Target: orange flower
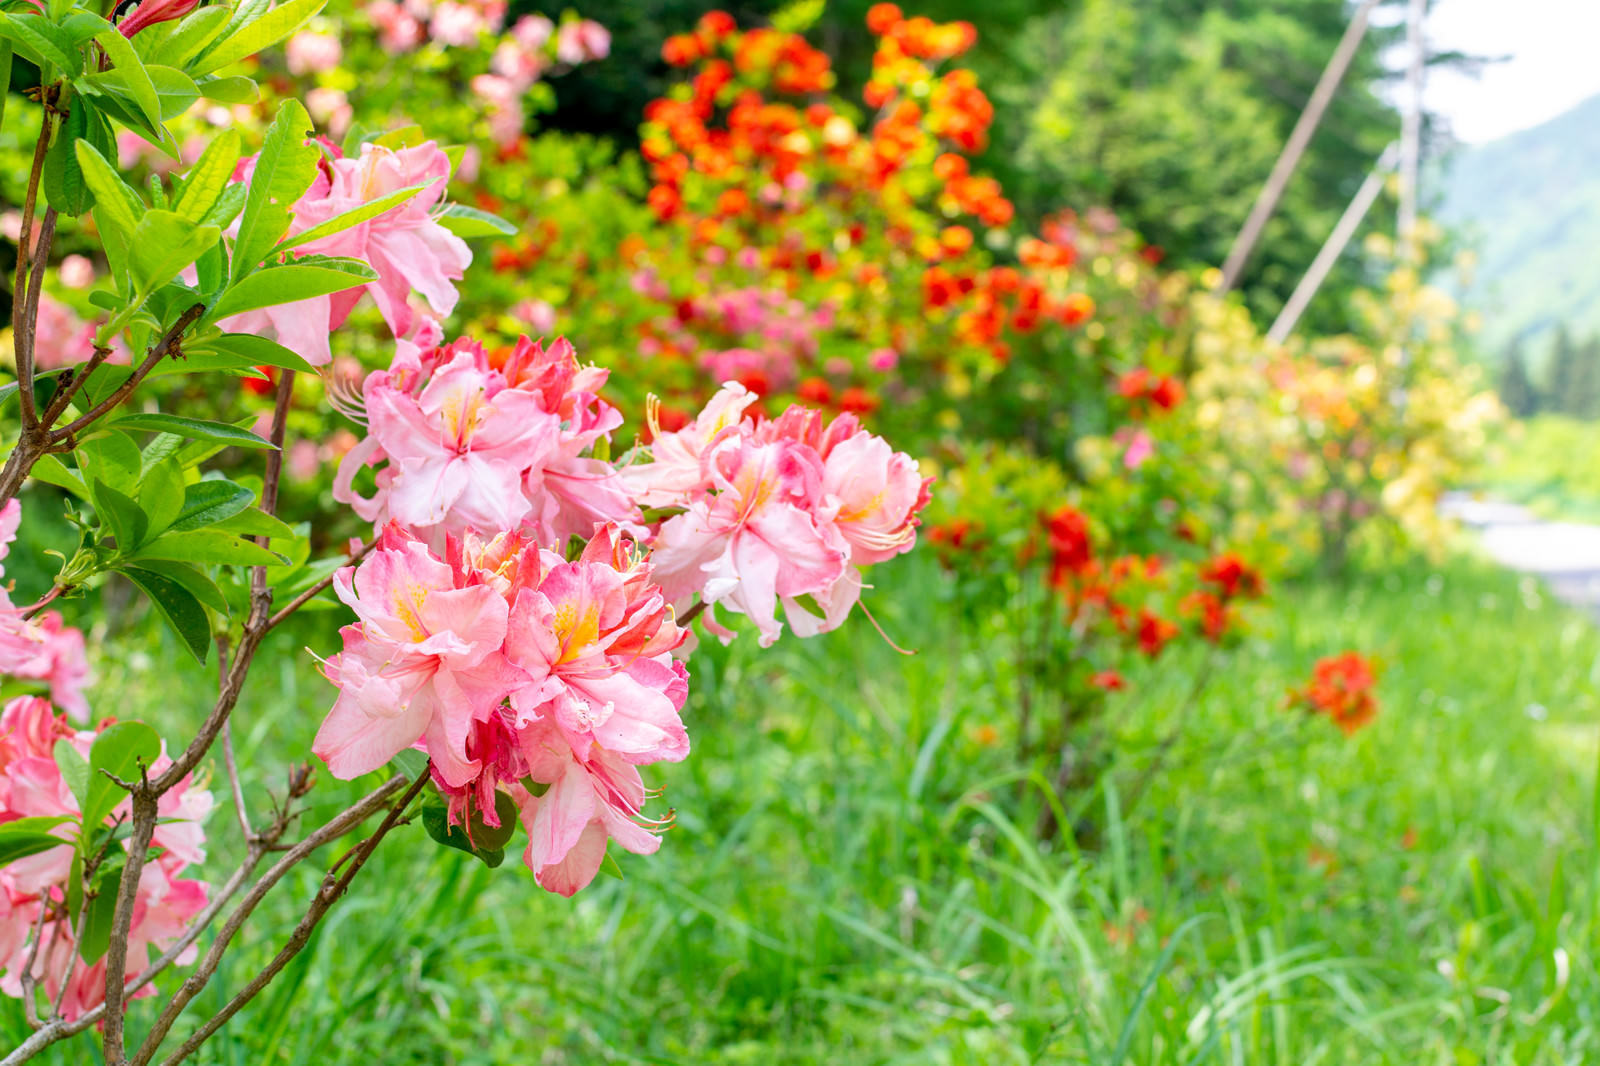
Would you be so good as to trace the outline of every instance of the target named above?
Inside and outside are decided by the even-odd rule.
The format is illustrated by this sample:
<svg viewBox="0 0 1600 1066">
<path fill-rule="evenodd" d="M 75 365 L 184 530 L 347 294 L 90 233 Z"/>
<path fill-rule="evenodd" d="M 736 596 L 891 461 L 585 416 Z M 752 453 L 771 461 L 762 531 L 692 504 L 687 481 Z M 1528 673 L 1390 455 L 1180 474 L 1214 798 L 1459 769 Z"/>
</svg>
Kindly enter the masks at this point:
<svg viewBox="0 0 1600 1066">
<path fill-rule="evenodd" d="M 1377 677 L 1375 667 L 1369 659 L 1354 650 L 1320 659 L 1315 665 L 1311 680 L 1303 689 L 1290 690 L 1290 707 L 1299 707 L 1308 713 L 1326 715 L 1349 737 L 1375 719 L 1378 709 L 1375 689 Z"/>
</svg>

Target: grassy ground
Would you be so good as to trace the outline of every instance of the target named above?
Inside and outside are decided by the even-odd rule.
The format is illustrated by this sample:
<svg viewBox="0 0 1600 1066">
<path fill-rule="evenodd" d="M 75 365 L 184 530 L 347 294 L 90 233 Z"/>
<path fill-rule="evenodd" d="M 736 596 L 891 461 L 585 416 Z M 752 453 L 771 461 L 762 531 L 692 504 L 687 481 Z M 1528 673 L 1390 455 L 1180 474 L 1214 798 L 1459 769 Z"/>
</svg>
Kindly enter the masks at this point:
<svg viewBox="0 0 1600 1066">
<path fill-rule="evenodd" d="M 679 818 L 655 859 L 621 856 L 625 882 L 604 879 L 571 903 L 540 893 L 520 865 L 489 871 L 465 856 L 433 850 L 416 827 L 393 840 L 286 977 L 201 1055 L 207 1063 L 875 1064 L 1148 1063 L 1579 1063 L 1600 1057 L 1594 780 L 1599 638 L 1586 620 L 1544 598 L 1535 584 L 1465 561 L 1367 576 L 1345 588 L 1313 583 L 1277 589 L 1276 612 L 1204 692 L 1153 789 L 1129 809 L 1130 784 L 1184 703 L 1196 661 L 1173 660 L 1129 698 L 1119 722 L 1125 761 L 1092 802 L 1110 828 L 1095 854 L 1041 848 L 1030 837 L 1041 790 L 1015 772 L 983 726 L 1004 732 L 1009 684 L 942 619 L 938 573 L 907 559 L 879 610 L 887 629 L 922 652 L 903 660 L 864 627 L 761 654 L 750 644 L 696 658 L 692 760 L 658 775 Z M 245 701 L 240 742 L 252 767 L 272 767 L 307 745 L 330 695 L 297 648 L 320 638 L 307 631 L 282 640 Z M 1354 739 L 1281 711 L 1283 695 L 1317 656 L 1348 647 L 1371 649 L 1385 662 L 1380 720 Z M 204 692 L 169 652 L 129 658 L 101 681 L 102 704 L 173 720 L 195 713 Z M 211 1008 L 272 953 L 313 887 L 311 873 L 274 900 L 272 914 L 191 1012 Z M 86 1043 L 53 1061 L 90 1062 Z"/>
<path fill-rule="evenodd" d="M 1482 487 L 1494 495 L 1523 503 L 1546 517 L 1600 523 L 1600 422 L 1578 420 L 1558 415 L 1542 415 L 1508 426 L 1497 448 L 1496 459 L 1486 467 L 1481 477 Z"/>
</svg>

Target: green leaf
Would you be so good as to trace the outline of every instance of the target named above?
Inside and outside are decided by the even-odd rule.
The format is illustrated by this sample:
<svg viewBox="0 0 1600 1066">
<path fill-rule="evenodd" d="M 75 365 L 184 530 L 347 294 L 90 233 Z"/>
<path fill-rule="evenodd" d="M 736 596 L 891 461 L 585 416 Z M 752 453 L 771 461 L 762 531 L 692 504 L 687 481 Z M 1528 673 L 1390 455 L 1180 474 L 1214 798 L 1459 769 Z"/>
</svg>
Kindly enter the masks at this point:
<svg viewBox="0 0 1600 1066">
<path fill-rule="evenodd" d="M 88 137 L 93 111 L 84 98 L 80 97 L 74 102 L 59 128 L 45 158 L 42 176 L 42 187 L 49 202 L 60 214 L 75 217 L 94 205 L 93 194 L 84 176 L 76 150 L 76 144 Z"/>
<path fill-rule="evenodd" d="M 255 494 L 251 489 L 233 482 L 219 479 L 211 479 L 189 484 L 184 490 L 181 509 L 170 528 L 175 532 L 185 532 L 213 525 L 242 512 L 254 502 Z"/>
<path fill-rule="evenodd" d="M 151 570 L 134 567 L 124 567 L 119 570 L 149 597 L 171 629 L 199 663 L 204 665 L 211 645 L 210 620 L 198 599 L 178 582 L 167 576 Z"/>
<path fill-rule="evenodd" d="M 296 540 L 300 536 L 294 529 L 276 517 L 252 507 L 215 524 L 213 528 L 226 532 L 243 536 L 264 536 L 281 540 Z"/>
<path fill-rule="evenodd" d="M 200 221 L 204 224 L 217 226 L 225 229 L 238 217 L 245 204 L 248 193 L 246 186 L 238 183 L 231 183 L 223 189 L 215 204 Z"/>
<path fill-rule="evenodd" d="M 219 35 L 228 21 L 232 11 L 227 5 L 217 4 L 198 8 L 179 22 L 175 30 L 150 53 L 147 59 L 149 63 L 184 68 L 188 62 Z"/>
<path fill-rule="evenodd" d="M 152 209 L 147 212 L 135 231 L 130 247 L 130 272 L 134 294 L 145 294 L 171 281 L 205 251 L 221 239 L 221 230 L 215 226 L 197 224 L 171 211 Z"/>
<path fill-rule="evenodd" d="M 12 43 L 9 38 L 0 39 L 0 128 L 3 124 L 6 101 L 9 95 L 9 89 L 14 51 Z"/>
<path fill-rule="evenodd" d="M 303 105 L 291 98 L 284 101 L 266 134 L 264 145 L 253 170 L 237 236 L 233 245 L 233 276 L 236 281 L 254 269 L 287 231 L 292 218 L 290 208 L 310 186 L 316 177 L 320 153 L 315 144 L 307 142 L 313 127 Z"/>
<path fill-rule="evenodd" d="M 417 781 L 429 773 L 429 758 L 427 754 L 413 748 L 406 748 L 390 760 L 390 765 L 394 766 L 407 776 L 411 781 Z"/>
<path fill-rule="evenodd" d="M 508 236 L 516 234 L 517 228 L 510 222 L 491 213 L 462 205 L 451 203 L 435 214 L 436 220 L 446 229 L 457 236 L 466 239 L 490 236 Z"/>
<path fill-rule="evenodd" d="M 108 774 L 129 782 L 137 782 L 154 764 L 161 754 L 161 740 L 155 730 L 142 722 L 124 721 L 109 726 L 96 736 L 90 751 L 87 796 L 83 811 L 83 824 L 88 832 L 97 829 L 128 794 Z"/>
<path fill-rule="evenodd" d="M 89 765 L 87 761 L 76 749 L 70 740 L 62 739 L 57 741 L 53 749 L 54 759 L 70 792 L 78 801 L 81 812 L 87 801 Z"/>
<path fill-rule="evenodd" d="M 198 81 L 198 89 L 201 96 L 207 99 L 232 105 L 244 104 L 249 105 L 255 104 L 259 98 L 259 89 L 256 83 L 248 77 L 240 76 L 208 78 Z"/>
<path fill-rule="evenodd" d="M 422 819 L 425 830 L 438 844 L 472 854 L 493 869 L 504 862 L 504 850 L 516 831 L 518 812 L 514 801 L 505 792 L 496 792 L 496 812 L 500 825 L 492 828 L 485 822 L 481 811 L 474 810 L 465 827 L 449 825 L 448 808 L 442 803 L 431 802 L 423 807 Z"/>
<path fill-rule="evenodd" d="M 218 42 L 190 66 L 191 74 L 206 74 L 253 55 L 293 34 L 320 11 L 327 0 L 290 0 L 229 31 L 224 32 Z"/>
<path fill-rule="evenodd" d="M 147 537 L 158 536 L 172 526 L 186 503 L 186 491 L 182 469 L 177 462 L 169 459 L 146 468 L 138 493 L 138 505 L 145 515 L 148 523 Z"/>
<path fill-rule="evenodd" d="M 83 917 L 83 935 L 78 944 L 79 955 L 85 963 L 92 965 L 105 955 L 109 947 L 117 898 L 125 865 L 126 853 L 117 848 L 107 853 L 106 862 L 96 871 L 94 896 L 88 902 L 87 912 Z"/>
<path fill-rule="evenodd" d="M 118 173 L 88 140 L 78 140 L 75 145 L 79 167 L 95 199 L 95 218 L 102 230 L 108 226 L 114 226 L 125 234 L 125 240 L 133 235 L 147 208 L 134 190 L 126 184 Z"/>
<path fill-rule="evenodd" d="M 613 856 L 608 851 L 603 858 L 598 871 L 619 881 L 626 880 L 620 867 Z"/>
<path fill-rule="evenodd" d="M 270 366 L 315 374 L 315 368 L 296 353 L 276 342 L 253 334 L 224 333 L 186 346 L 186 353 L 211 353 L 238 358 L 240 367 Z"/>
<path fill-rule="evenodd" d="M 76 74 L 81 67 L 81 55 L 59 27 L 41 16 L 30 14 L 17 15 L 0 13 L 0 34 L 20 48 L 26 57 L 37 64 L 48 63 L 68 75 Z"/>
<path fill-rule="evenodd" d="M 82 499 L 88 500 L 90 496 L 88 487 L 78 475 L 63 464 L 55 455 L 44 455 L 36 462 L 30 474 L 34 479 L 63 488 Z"/>
<path fill-rule="evenodd" d="M 344 231 L 399 207 L 429 187 L 429 183 L 422 183 L 400 189 L 333 217 L 315 227 L 286 238 L 268 253 L 268 258 L 273 258 L 286 251 Z"/>
<path fill-rule="evenodd" d="M 147 79 L 154 90 L 158 107 L 158 122 L 171 121 L 184 113 L 201 95 L 193 79 L 179 70 L 166 66 L 148 66 L 144 68 Z M 74 82 L 79 89 L 100 96 L 110 95 L 122 98 L 144 115 L 140 101 L 126 69 L 118 68 L 79 76 Z"/>
<path fill-rule="evenodd" d="M 261 269 L 247 275 L 228 290 L 213 308 L 208 317 L 215 320 L 260 308 L 292 303 L 358 287 L 377 279 L 377 273 L 360 260 L 319 257 L 315 265 L 302 262 Z M 236 274 L 240 262 L 236 244 L 234 265 Z"/>
<path fill-rule="evenodd" d="M 271 443 L 246 430 L 224 423 L 160 413 L 137 413 L 118 418 L 111 426 L 119 430 L 130 429 L 177 434 L 189 439 L 206 440 L 249 449 L 272 449 Z"/>
<path fill-rule="evenodd" d="M 20 389 L 20 381 L 12 381 L 0 387 L 0 408 L 18 396 Z M 36 385 L 66 373 L 69 368 L 58 368 L 50 370 L 39 372 L 34 375 Z"/>
<path fill-rule="evenodd" d="M 70 846 L 72 842 L 50 834 L 34 832 L 0 836 L 0 867 L 29 856 L 45 852 L 57 847 Z"/>
<path fill-rule="evenodd" d="M 215 582 L 199 570 L 187 564 L 169 560 L 140 559 L 137 569 L 152 572 L 168 579 L 183 587 L 201 603 L 226 616 L 229 609 L 225 596 Z"/>
<path fill-rule="evenodd" d="M 163 121 L 161 104 L 153 81 L 127 38 L 116 28 L 108 28 L 94 38 L 126 80 L 129 93 L 142 114 L 153 127 L 159 127 Z"/>
<path fill-rule="evenodd" d="M 111 486 L 98 482 L 91 482 L 90 487 L 92 499 L 104 523 L 110 528 L 116 539 L 119 552 L 131 553 L 142 545 L 148 536 L 148 519 L 134 500 Z"/>
<path fill-rule="evenodd" d="M 216 202 L 229 182 L 241 156 L 241 138 L 237 131 L 231 128 L 224 131 L 211 141 L 186 176 L 173 208 L 180 216 L 192 222 L 200 222 Z"/>
<path fill-rule="evenodd" d="M 75 454 L 80 471 L 86 482 L 99 482 L 112 486 L 125 494 L 137 492 L 137 484 L 143 468 L 143 459 L 140 450 L 130 437 L 107 427 L 91 438 L 82 440 Z"/>
<path fill-rule="evenodd" d="M 135 559 L 163 559 L 195 563 L 248 566 L 282 564 L 284 560 L 282 556 L 259 546 L 254 542 L 214 528 L 179 533 L 169 532 L 146 545 L 136 554 Z"/>
</svg>

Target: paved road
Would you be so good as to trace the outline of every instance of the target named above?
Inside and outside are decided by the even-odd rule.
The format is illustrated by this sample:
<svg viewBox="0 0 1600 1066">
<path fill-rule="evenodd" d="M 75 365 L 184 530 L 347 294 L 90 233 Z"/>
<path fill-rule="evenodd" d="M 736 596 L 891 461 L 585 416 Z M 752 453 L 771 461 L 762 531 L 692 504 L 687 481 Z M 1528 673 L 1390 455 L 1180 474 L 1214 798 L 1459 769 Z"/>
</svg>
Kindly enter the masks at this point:
<svg viewBox="0 0 1600 1066">
<path fill-rule="evenodd" d="M 1451 494 L 1441 503 L 1441 510 L 1477 530 L 1480 542 L 1486 553 L 1506 567 L 1542 577 L 1557 597 L 1600 616 L 1600 525 L 1544 521 L 1522 506 L 1489 500 L 1476 500 L 1464 494 Z"/>
</svg>

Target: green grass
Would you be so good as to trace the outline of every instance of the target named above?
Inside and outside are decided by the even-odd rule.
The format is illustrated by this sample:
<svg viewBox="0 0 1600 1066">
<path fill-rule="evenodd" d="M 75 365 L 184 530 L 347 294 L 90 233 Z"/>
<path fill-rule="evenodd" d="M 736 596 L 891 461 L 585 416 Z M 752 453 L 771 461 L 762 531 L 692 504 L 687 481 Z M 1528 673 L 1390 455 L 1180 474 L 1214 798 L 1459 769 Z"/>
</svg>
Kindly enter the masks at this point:
<svg viewBox="0 0 1600 1066">
<path fill-rule="evenodd" d="M 1494 458 L 1481 473 L 1478 480 L 1488 493 L 1525 504 L 1544 517 L 1600 523 L 1600 423 L 1547 414 L 1509 425 L 1502 440 L 1498 441 Z"/>
<path fill-rule="evenodd" d="M 1130 809 L 1125 794 L 1183 704 L 1198 658 L 1164 660 L 1117 712 L 1122 762 L 1092 803 L 1108 830 L 1093 855 L 1039 846 L 1029 833 L 1043 794 L 978 727 L 1007 727 L 1010 681 L 946 619 L 939 573 L 915 558 L 892 567 L 875 606 L 888 631 L 921 654 L 903 659 L 860 625 L 818 641 L 703 649 L 694 662 L 691 760 L 656 773 L 679 820 L 655 858 L 620 857 L 626 881 L 604 879 L 570 903 L 538 891 L 520 864 L 489 871 L 467 856 L 432 849 L 416 826 L 393 838 L 289 973 L 202 1052 L 202 1063 L 876 1064 L 1149 1063 L 1579 1063 L 1600 1058 L 1595 777 L 1598 637 L 1588 620 L 1549 601 L 1533 583 L 1465 561 L 1276 589 L 1275 610 L 1204 692 L 1156 785 Z M 276 781 L 283 761 L 303 753 L 330 698 L 299 646 L 328 639 L 309 630 L 281 639 L 242 704 L 239 739 L 253 773 Z M 1373 651 L 1385 662 L 1379 721 L 1353 739 L 1282 710 L 1284 692 L 1319 656 L 1349 647 Z M 176 669 L 169 649 L 123 660 L 101 679 L 101 709 L 188 721 L 206 699 L 200 673 Z M 276 949 L 316 882 L 310 871 L 281 890 L 192 1015 L 214 1008 Z M 51 1062 L 95 1062 L 85 1042 L 60 1049 Z M 336 803 L 346 787 L 324 780 L 319 802 Z M 213 814 L 214 836 L 225 837 L 229 810 Z M 148 1003 L 136 1007 L 132 1030 L 147 1024 Z"/>
</svg>

